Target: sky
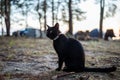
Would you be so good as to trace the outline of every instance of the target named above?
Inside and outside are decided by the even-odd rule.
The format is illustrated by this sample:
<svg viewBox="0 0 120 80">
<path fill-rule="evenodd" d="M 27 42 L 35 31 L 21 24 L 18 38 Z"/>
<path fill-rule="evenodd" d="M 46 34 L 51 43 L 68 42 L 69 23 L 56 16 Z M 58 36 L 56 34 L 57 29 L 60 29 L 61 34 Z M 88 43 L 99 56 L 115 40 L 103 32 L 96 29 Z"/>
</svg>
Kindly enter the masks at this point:
<svg viewBox="0 0 120 80">
<path fill-rule="evenodd" d="M 74 21 L 73 25 L 74 25 L 73 29 L 73 33 L 75 33 L 80 30 L 86 31 L 87 30 L 91 31 L 92 30 L 96 28 L 100 29 L 99 28 L 99 22 L 100 12 L 100 8 L 99 4 L 97 5 L 94 4 L 94 1 L 96 0 L 87 0 L 86 2 L 82 1 L 81 2 L 79 5 L 79 6 L 82 10 L 87 12 L 86 15 L 86 20 L 78 21 Z M 119 6 L 120 0 L 117 1 L 119 2 L 115 3 L 118 5 L 118 10 L 114 17 L 111 17 L 104 19 L 103 24 L 103 30 L 105 33 L 106 29 L 114 29 L 114 32 L 116 36 L 118 36 L 120 28 L 120 4 Z M 31 28 L 32 27 L 39 29 L 39 23 L 37 18 L 33 18 L 34 16 L 30 14 L 28 18 L 28 24 Z M 25 26 L 15 27 L 20 25 L 17 24 L 19 23 L 15 23 L 11 25 L 11 32 L 18 30 L 25 29 Z M 68 26 L 64 24 L 62 23 L 64 22 L 58 22 L 60 25 L 60 30 L 64 33 L 68 30 Z M 51 23 L 52 25 L 51 16 L 50 18 L 48 14 L 47 17 L 47 24 L 51 26 L 52 26 Z M 25 25 L 25 22 L 24 21 L 20 22 Z M 19 16 L 21 15 L 17 16 L 15 17 L 21 17 Z M 1 33 L 1 28 L 0 31 Z"/>
</svg>

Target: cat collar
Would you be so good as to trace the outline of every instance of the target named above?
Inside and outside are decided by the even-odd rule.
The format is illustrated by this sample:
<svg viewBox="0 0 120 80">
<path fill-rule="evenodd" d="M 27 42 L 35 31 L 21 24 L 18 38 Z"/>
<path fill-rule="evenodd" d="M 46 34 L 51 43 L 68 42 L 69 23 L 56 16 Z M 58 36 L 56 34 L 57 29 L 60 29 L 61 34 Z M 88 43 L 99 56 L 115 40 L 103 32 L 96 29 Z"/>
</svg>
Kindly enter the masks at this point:
<svg viewBox="0 0 120 80">
<path fill-rule="evenodd" d="M 53 40 L 57 40 L 61 34 L 60 32 L 60 34 L 56 36 Z"/>
</svg>

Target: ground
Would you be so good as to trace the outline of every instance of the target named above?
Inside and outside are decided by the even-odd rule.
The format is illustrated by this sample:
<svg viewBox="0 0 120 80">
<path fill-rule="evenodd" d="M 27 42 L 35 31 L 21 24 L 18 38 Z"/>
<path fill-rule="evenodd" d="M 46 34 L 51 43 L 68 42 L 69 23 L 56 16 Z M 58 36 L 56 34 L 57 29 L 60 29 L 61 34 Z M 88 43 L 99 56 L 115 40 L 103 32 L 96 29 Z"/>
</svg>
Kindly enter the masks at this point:
<svg viewBox="0 0 120 80">
<path fill-rule="evenodd" d="M 100 73 L 90 72 L 72 73 L 68 73 L 60 71 L 55 71 L 55 68 L 57 68 L 57 56 L 52 46 L 52 41 L 48 39 L 35 39 L 17 38 L 9 37 L 11 38 L 4 37 L 0 37 L 0 80 L 120 80 L 120 41 L 106 41 L 102 40 L 96 41 L 80 41 L 82 44 L 84 48 L 86 56 L 86 66 L 89 67 L 100 67 L 108 66 L 106 67 L 113 65 L 117 67 L 117 69 L 115 72 L 107 73 Z"/>
</svg>

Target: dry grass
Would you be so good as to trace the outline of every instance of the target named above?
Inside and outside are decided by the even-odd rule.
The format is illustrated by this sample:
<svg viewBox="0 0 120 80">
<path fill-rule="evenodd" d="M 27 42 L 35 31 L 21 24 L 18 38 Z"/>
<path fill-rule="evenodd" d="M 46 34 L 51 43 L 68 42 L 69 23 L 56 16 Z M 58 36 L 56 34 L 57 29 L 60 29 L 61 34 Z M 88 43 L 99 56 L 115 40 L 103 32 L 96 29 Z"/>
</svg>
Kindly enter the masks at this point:
<svg viewBox="0 0 120 80">
<path fill-rule="evenodd" d="M 57 62 L 57 58 L 54 50 L 52 46 L 52 41 L 51 41 L 48 39 L 35 39 L 17 38 L 9 38 L 3 37 L 5 38 L 0 38 L 0 80 L 8 80 L 12 79 L 19 80 L 49 80 L 53 79 L 54 80 L 120 80 L 120 75 L 119 77 L 120 71 L 120 41 L 106 41 L 102 40 L 96 41 L 81 41 L 82 44 L 84 48 L 86 55 L 86 66 L 94 66 L 94 67 L 106 65 L 116 65 L 118 68 L 116 72 L 110 73 L 95 73 L 93 72 L 89 73 L 89 72 L 70 74 L 60 71 L 61 72 L 57 72 L 52 69 L 43 70 L 41 73 L 34 75 L 30 73 L 15 73 L 5 72 L 4 74 L 4 67 L 7 62 L 30 62 L 36 59 L 38 60 L 39 59 L 47 55 L 53 55 L 53 61 L 51 61 L 52 64 L 54 60 L 56 62 Z M 42 62 L 46 62 L 46 59 L 45 61 Z M 24 57 L 19 57 L 22 56 Z M 68 75 L 65 75 L 66 74 Z"/>
<path fill-rule="evenodd" d="M 101 40 L 97 41 L 87 41 L 89 42 L 83 41 L 82 43 L 85 48 L 85 50 L 95 51 L 99 52 L 97 51 L 102 52 L 107 52 L 116 53 L 120 52 L 120 41 L 108 41 Z"/>
</svg>

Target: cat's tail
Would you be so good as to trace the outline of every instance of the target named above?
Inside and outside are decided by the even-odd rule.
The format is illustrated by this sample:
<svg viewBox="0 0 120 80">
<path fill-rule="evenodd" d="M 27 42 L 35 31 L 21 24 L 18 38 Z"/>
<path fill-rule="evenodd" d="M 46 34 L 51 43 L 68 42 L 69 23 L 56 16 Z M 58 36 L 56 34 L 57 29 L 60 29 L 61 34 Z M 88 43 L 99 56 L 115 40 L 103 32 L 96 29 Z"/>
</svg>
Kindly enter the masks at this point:
<svg viewBox="0 0 120 80">
<path fill-rule="evenodd" d="M 114 66 L 110 67 L 102 68 L 91 68 L 85 67 L 84 70 L 86 72 L 111 72 L 116 71 L 117 68 Z"/>
</svg>

